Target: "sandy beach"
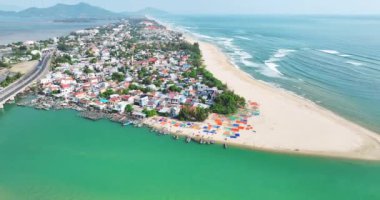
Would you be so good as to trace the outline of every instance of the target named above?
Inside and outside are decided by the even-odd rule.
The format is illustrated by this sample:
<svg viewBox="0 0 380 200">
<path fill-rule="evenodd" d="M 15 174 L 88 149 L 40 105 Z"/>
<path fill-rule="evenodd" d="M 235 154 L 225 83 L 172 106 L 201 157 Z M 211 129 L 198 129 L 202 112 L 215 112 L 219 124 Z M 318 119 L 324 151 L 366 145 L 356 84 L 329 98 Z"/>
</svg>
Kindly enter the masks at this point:
<svg viewBox="0 0 380 200">
<path fill-rule="evenodd" d="M 217 47 L 209 43 L 200 41 L 191 36 L 186 35 L 186 39 L 190 42 L 199 42 L 207 69 L 223 82 L 227 84 L 229 88 L 248 100 L 259 104 L 260 115 L 247 118 L 248 125 L 254 128 L 254 133 L 250 130 L 242 129 L 239 133 L 239 137 L 235 138 L 226 137 L 223 130 L 217 129 L 215 134 L 209 135 L 205 135 L 201 132 L 193 129 L 173 126 L 174 122 L 166 124 L 157 124 L 157 119 L 151 119 L 148 123 L 157 128 L 165 127 L 173 133 L 189 136 L 194 138 L 199 137 L 212 140 L 218 143 L 240 146 L 242 147 L 276 152 L 295 153 L 357 159 L 376 160 L 380 160 L 380 135 L 379 135 L 341 117 L 328 110 L 321 107 L 310 101 L 289 92 L 254 79 L 244 72 L 232 65 L 227 56 Z M 201 127 L 213 125 L 213 120 L 211 116 L 208 120 L 197 125 Z"/>
</svg>

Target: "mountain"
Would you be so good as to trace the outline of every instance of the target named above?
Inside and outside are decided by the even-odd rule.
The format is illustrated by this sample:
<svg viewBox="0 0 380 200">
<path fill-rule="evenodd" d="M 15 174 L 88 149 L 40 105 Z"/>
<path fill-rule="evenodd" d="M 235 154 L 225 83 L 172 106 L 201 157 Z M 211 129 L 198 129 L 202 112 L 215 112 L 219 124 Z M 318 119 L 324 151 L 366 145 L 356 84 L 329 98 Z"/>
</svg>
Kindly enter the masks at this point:
<svg viewBox="0 0 380 200">
<path fill-rule="evenodd" d="M 56 4 L 55 6 L 44 8 L 38 8 L 34 7 L 23 10 L 15 13 L 13 12 L 8 12 L 0 11 L 0 15 L 11 15 L 19 17 L 47 18 L 54 19 L 61 19 L 84 18 L 94 18 L 99 19 L 112 18 L 121 17 L 122 15 L 94 6 L 84 3 L 79 3 L 74 5 L 60 4 Z"/>
<path fill-rule="evenodd" d="M 148 8 L 145 8 L 141 10 L 134 12 L 123 12 L 122 14 L 129 16 L 143 16 L 147 15 L 156 16 L 162 16 L 169 15 L 169 13 L 165 11 L 150 7 L 146 7 Z"/>
</svg>

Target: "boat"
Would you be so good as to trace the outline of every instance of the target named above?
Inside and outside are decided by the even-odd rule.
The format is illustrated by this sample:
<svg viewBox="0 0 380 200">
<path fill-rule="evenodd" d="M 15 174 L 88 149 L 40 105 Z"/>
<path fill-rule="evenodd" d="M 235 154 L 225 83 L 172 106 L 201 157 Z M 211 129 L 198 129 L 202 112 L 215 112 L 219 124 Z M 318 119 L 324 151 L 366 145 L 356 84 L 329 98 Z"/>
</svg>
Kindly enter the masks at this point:
<svg viewBox="0 0 380 200">
<path fill-rule="evenodd" d="M 133 123 L 129 121 L 128 121 L 124 123 L 123 122 L 123 126 L 127 126 Z"/>
</svg>

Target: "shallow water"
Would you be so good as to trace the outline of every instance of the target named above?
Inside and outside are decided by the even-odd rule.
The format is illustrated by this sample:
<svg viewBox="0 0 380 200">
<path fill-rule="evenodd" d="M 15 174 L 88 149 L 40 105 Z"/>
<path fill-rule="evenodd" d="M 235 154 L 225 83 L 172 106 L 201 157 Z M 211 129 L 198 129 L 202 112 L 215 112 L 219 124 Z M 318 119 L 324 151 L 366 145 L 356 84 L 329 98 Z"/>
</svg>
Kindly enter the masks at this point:
<svg viewBox="0 0 380 200">
<path fill-rule="evenodd" d="M 338 160 L 243 150 L 235 148 L 223 149 L 220 145 L 204 146 L 193 143 L 187 144 L 182 140 L 176 141 L 168 136 L 158 136 L 144 128 L 124 127 L 106 120 L 94 122 L 80 118 L 75 111 L 41 111 L 13 106 L 7 106 L 0 116 L 0 200 L 26 200 L 105 199 L 250 199 L 274 199 L 278 200 L 311 199 L 324 199 L 367 200 L 380 199 L 380 162 Z"/>
<path fill-rule="evenodd" d="M 7 44 L 13 42 L 32 40 L 41 40 L 56 37 L 62 36 L 68 34 L 72 31 L 78 30 L 86 28 L 93 27 L 104 24 L 111 23 L 112 21 L 103 20 L 97 21 L 87 22 L 69 23 L 65 23 L 55 22 L 51 20 L 42 19 L 34 18 L 26 18 L 8 17 L 0 16 L 0 44 Z"/>
</svg>

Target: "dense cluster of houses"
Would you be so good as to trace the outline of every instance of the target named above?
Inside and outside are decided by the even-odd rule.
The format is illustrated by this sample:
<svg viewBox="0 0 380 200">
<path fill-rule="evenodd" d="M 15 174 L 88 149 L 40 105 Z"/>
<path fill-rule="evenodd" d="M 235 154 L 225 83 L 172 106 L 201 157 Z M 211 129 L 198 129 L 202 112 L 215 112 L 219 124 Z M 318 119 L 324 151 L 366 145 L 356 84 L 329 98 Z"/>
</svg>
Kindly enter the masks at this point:
<svg viewBox="0 0 380 200">
<path fill-rule="evenodd" d="M 202 83 L 203 76 L 190 77 L 183 75 L 194 69 L 188 61 L 191 56 L 188 52 L 181 50 L 166 50 L 167 45 L 183 42 L 181 35 L 165 28 L 153 21 L 142 19 L 140 20 L 126 20 L 113 24 L 75 32 L 66 37 L 61 38 L 59 43 L 67 48 L 57 50 L 55 57 L 54 68 L 46 77 L 40 80 L 41 92 L 46 95 L 53 96 L 64 104 L 75 104 L 85 108 L 90 108 L 108 112 L 126 113 L 127 107 L 134 109 L 129 114 L 136 118 L 146 118 L 148 110 L 164 116 L 176 117 L 184 105 L 195 107 L 209 108 L 213 103 L 214 98 L 221 92 L 216 88 L 211 88 Z"/>
</svg>

